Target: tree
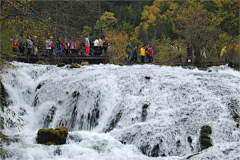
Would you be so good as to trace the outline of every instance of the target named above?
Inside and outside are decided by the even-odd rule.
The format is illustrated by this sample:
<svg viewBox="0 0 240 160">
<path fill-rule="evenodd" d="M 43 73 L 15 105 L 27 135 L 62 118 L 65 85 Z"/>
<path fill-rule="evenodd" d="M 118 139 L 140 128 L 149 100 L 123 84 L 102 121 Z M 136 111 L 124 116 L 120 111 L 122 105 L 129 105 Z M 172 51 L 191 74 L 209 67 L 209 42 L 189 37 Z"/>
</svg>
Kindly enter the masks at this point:
<svg viewBox="0 0 240 160">
<path fill-rule="evenodd" d="M 112 28 L 116 28 L 117 20 L 114 16 L 114 13 L 108 12 L 104 12 L 101 17 L 100 19 L 101 21 L 101 28 L 104 34 L 107 35 L 108 35 L 108 31 L 114 29 Z M 96 23 L 95 27 L 94 28 L 95 30 L 99 30 L 99 19 Z"/>
<path fill-rule="evenodd" d="M 217 17 L 213 14 L 208 14 L 205 8 L 204 10 L 202 5 L 198 2 L 189 2 L 190 4 L 188 7 L 181 10 L 177 12 L 175 21 L 177 33 L 182 36 L 189 41 L 190 45 L 191 43 L 195 52 L 195 63 L 197 66 L 201 66 L 201 60 L 200 51 L 203 46 L 205 47 L 208 43 L 212 43 L 213 39 L 217 39 L 219 33 L 219 29 L 217 28 L 218 24 Z"/>
</svg>

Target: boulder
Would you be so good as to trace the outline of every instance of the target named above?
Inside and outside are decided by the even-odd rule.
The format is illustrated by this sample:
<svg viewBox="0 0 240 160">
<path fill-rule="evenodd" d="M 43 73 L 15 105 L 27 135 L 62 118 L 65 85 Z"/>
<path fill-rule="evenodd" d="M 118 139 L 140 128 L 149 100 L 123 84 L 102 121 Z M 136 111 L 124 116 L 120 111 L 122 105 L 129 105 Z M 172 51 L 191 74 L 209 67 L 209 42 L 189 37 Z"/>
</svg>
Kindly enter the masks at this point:
<svg viewBox="0 0 240 160">
<path fill-rule="evenodd" d="M 85 62 L 81 62 L 81 64 L 82 66 L 89 65 L 91 64 L 87 61 L 83 61 Z"/>
<path fill-rule="evenodd" d="M 71 63 L 70 69 L 71 68 L 80 68 L 80 66 L 76 63 Z"/>
<path fill-rule="evenodd" d="M 212 133 L 212 130 L 210 126 L 204 126 L 201 128 L 201 132 L 200 135 L 201 133 L 199 140 L 200 140 L 201 150 L 207 149 L 208 148 L 212 146 L 211 139 L 209 135 L 210 134 Z"/>
<path fill-rule="evenodd" d="M 48 145 L 59 145 L 64 144 L 66 143 L 66 139 L 68 134 L 68 128 L 66 127 L 59 127 L 55 129 L 50 128 L 48 129 L 39 129 L 38 134 L 37 132 L 37 137 L 36 139 L 38 143 Z"/>
</svg>

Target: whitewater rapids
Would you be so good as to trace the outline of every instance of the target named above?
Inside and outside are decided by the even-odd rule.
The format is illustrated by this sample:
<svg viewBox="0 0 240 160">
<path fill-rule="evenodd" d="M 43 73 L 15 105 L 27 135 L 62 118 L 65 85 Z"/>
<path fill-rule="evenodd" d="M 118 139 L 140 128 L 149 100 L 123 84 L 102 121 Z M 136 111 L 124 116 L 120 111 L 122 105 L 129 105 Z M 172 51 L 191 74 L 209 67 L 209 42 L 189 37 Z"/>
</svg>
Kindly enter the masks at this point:
<svg viewBox="0 0 240 160">
<path fill-rule="evenodd" d="M 18 130 L 17 128 L 5 129 L 4 133 L 10 137 L 17 137 L 18 141 L 2 147 L 11 153 L 9 159 L 69 160 L 110 159 L 120 160 L 125 159 L 185 159 L 191 155 L 195 155 L 189 159 L 240 159 L 240 129 L 233 117 L 233 109 L 240 111 L 240 73 L 226 66 L 212 67 L 205 71 L 194 69 L 185 69 L 181 67 L 175 67 L 151 65 L 144 65 L 122 66 L 107 64 L 84 66 L 72 70 L 68 65 L 62 68 L 52 65 L 41 65 L 20 63 L 14 62 L 15 68 L 4 69 L 2 76 L 2 82 L 8 95 L 7 99 L 11 102 L 9 106 L 17 115 L 23 119 L 24 126 Z M 61 126 L 66 126 L 70 129 L 66 144 L 57 146 L 37 144 L 35 139 L 39 128 L 55 128 Z M 199 143 L 200 129 L 205 125 L 212 127 L 211 142 L 213 146 L 201 152 Z M 192 140 L 191 144 L 188 140 L 189 136 Z M 159 156 L 154 158 L 153 152 Z M 148 107 L 143 108 L 144 104 Z"/>
</svg>

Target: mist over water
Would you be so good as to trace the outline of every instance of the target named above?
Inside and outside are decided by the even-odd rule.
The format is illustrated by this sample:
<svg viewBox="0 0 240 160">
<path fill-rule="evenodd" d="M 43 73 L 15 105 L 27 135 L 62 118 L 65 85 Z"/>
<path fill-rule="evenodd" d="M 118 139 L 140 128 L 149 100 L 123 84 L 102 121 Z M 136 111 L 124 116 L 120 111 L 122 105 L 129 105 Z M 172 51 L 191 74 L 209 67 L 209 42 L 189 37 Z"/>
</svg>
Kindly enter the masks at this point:
<svg viewBox="0 0 240 160">
<path fill-rule="evenodd" d="M 24 121 L 24 125 L 18 132 L 17 128 L 3 131 L 8 135 L 18 137 L 19 141 L 3 147 L 13 153 L 11 159 L 77 159 L 184 159 L 196 153 L 191 159 L 240 159 L 240 129 L 233 117 L 233 109 L 240 111 L 240 73 L 226 66 L 211 67 L 212 72 L 195 69 L 184 69 L 180 67 L 174 67 L 150 65 L 119 66 L 110 64 L 100 65 L 81 66 L 81 68 L 72 69 L 67 66 L 60 68 L 55 66 L 14 63 L 18 68 L 12 69 L 5 69 L 6 73 L 2 75 L 4 88 L 8 95 L 8 100 L 12 102 L 9 107 L 17 113 Z M 57 146 L 49 146 L 37 144 L 36 139 L 38 128 L 54 128 L 65 125 L 69 129 L 69 133 L 66 144 Z M 201 151 L 199 139 L 201 127 L 207 125 L 212 128 L 211 139 L 212 147 Z M 193 142 L 187 141 L 190 136 Z M 156 154 L 159 158 L 153 158 Z"/>
</svg>

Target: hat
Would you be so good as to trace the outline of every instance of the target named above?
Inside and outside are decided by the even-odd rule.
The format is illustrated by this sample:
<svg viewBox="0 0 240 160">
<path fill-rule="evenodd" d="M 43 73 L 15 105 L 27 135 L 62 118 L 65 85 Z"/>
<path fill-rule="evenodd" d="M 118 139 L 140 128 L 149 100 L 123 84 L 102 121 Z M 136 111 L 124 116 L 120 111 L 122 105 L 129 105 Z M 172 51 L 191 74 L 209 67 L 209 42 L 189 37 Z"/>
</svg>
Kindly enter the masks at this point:
<svg viewBox="0 0 240 160">
<path fill-rule="evenodd" d="M 53 38 L 53 36 L 50 36 L 50 38 Z"/>
</svg>

